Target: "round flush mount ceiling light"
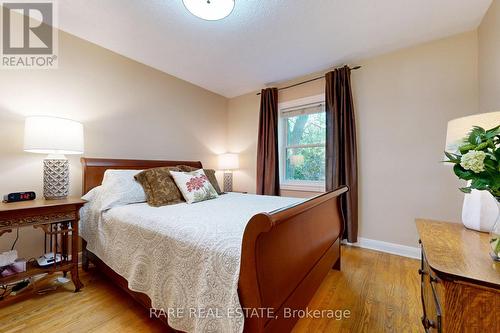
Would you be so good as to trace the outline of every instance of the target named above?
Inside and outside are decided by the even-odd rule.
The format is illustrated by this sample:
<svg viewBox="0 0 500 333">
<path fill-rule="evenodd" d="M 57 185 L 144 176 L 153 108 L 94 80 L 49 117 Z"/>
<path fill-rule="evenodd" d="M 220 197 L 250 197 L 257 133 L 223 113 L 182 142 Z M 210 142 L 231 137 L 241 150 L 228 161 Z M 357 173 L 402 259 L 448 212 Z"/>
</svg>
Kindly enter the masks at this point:
<svg viewBox="0 0 500 333">
<path fill-rule="evenodd" d="M 235 0 L 183 0 L 184 6 L 194 15 L 200 18 L 211 21 L 220 20 L 226 17 L 233 11 L 235 4 Z"/>
</svg>

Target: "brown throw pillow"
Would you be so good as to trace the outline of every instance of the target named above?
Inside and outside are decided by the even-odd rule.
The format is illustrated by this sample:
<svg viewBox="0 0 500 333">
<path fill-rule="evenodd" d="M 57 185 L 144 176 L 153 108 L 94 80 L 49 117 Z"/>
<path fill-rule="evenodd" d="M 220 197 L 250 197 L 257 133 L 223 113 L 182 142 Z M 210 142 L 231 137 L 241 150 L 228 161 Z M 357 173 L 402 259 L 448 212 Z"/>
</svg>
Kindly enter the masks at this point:
<svg viewBox="0 0 500 333">
<path fill-rule="evenodd" d="M 146 194 L 147 203 L 151 206 L 157 207 L 179 203 L 184 201 L 181 193 L 177 187 L 169 171 L 181 171 L 181 169 L 174 167 L 158 167 L 160 168 L 147 169 L 136 175 L 135 178 L 143 187 L 144 191 Z"/>
<path fill-rule="evenodd" d="M 211 169 L 203 169 L 203 170 L 209 181 L 219 195 L 223 193 L 220 189 L 215 174 L 215 170 Z M 178 165 L 177 168 L 184 172 L 191 172 L 196 170 L 200 168 L 195 168 L 190 166 L 184 165 Z"/>
</svg>

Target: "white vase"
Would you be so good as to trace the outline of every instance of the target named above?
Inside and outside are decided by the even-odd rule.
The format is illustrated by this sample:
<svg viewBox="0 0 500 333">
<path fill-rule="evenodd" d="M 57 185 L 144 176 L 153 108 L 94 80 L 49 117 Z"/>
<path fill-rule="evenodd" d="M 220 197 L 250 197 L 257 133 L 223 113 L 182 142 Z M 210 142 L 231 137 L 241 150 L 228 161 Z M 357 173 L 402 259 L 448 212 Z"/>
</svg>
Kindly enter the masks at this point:
<svg viewBox="0 0 500 333">
<path fill-rule="evenodd" d="M 492 258 L 496 261 L 500 261 L 500 200 L 497 199 L 497 203 L 499 211 L 499 213 L 495 224 L 492 229 L 490 233 L 490 244 L 491 250 L 490 254 Z"/>
<path fill-rule="evenodd" d="M 466 228 L 483 232 L 490 232 L 492 229 L 495 223 L 499 213 L 499 207 L 495 198 L 487 191 L 472 190 L 471 194 L 465 194 L 462 212 L 462 222 Z"/>
</svg>

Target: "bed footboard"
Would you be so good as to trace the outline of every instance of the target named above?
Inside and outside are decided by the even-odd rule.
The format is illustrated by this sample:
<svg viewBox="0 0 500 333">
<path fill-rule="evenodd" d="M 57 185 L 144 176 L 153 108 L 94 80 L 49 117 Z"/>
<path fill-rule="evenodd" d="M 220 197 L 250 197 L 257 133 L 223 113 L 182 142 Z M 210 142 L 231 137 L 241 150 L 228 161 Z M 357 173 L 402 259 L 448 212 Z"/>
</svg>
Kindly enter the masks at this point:
<svg viewBox="0 0 500 333">
<path fill-rule="evenodd" d="M 243 238 L 239 286 L 240 302 L 246 313 L 245 332 L 286 332 L 291 330 L 298 319 L 291 315 L 291 311 L 305 308 L 331 267 L 340 268 L 340 240 L 343 229 L 338 200 L 339 196 L 348 191 L 347 187 L 342 187 L 335 190 L 315 197 L 299 204 L 290 206 L 267 214 L 256 214 L 248 223 Z"/>
</svg>

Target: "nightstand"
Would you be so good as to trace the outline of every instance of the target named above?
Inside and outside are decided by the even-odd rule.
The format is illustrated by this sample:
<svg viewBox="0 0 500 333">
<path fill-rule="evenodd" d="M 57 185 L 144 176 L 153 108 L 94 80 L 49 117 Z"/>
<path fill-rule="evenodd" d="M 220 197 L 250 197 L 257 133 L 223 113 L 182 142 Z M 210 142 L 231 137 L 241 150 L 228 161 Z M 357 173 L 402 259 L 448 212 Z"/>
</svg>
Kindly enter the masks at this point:
<svg viewBox="0 0 500 333">
<path fill-rule="evenodd" d="M 39 200 L 11 203 L 0 203 L 0 237 L 4 234 L 12 231 L 18 228 L 28 227 L 41 228 L 45 234 L 45 251 L 56 253 L 56 258 L 59 254 L 61 260 L 47 266 L 41 267 L 34 261 L 29 261 L 26 265 L 26 271 L 5 277 L 0 277 L 0 285 L 6 285 L 13 282 L 45 273 L 52 274 L 56 272 L 61 272 L 65 275 L 70 271 L 72 281 L 75 287 L 75 292 L 80 290 L 83 286 L 79 279 L 78 272 L 78 258 L 79 236 L 78 231 L 79 209 L 84 205 L 85 201 L 79 198 L 68 198 L 60 200 Z"/>
<path fill-rule="evenodd" d="M 496 311 L 500 306 L 500 263 L 493 261 L 489 255 L 490 247 L 488 234 L 467 229 L 461 224 L 418 219 L 416 223 L 420 239 L 422 254 L 421 266 L 419 270 L 421 277 L 421 299 L 423 310 L 422 324 L 426 332 L 500 332 L 500 319 Z"/>
</svg>

